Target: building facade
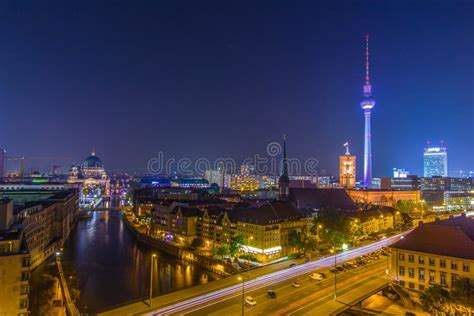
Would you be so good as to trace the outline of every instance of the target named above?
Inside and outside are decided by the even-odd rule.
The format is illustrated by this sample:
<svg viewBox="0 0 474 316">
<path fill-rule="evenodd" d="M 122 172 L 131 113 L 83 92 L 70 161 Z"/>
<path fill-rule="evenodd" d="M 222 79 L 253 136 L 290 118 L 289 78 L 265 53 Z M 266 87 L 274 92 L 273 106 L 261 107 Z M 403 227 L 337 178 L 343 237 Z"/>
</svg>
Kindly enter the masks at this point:
<svg viewBox="0 0 474 316">
<path fill-rule="evenodd" d="M 435 284 L 451 289 L 460 278 L 467 278 L 474 282 L 474 220 L 470 219 L 465 216 L 459 216 L 442 221 L 438 220 L 434 222 L 420 225 L 403 239 L 390 246 L 391 250 L 390 265 L 389 271 L 395 282 L 407 290 L 418 293 Z"/>
<path fill-rule="evenodd" d="M 29 303 L 28 299 L 30 271 L 37 267 L 58 250 L 62 247 L 75 223 L 78 211 L 79 195 L 76 190 L 67 190 L 58 192 L 50 192 L 42 201 L 22 202 L 14 207 L 14 201 L 5 198 L 0 201 L 0 305 L 1 315 L 28 315 L 28 309 Z M 32 192 L 33 197 L 37 196 L 36 192 Z M 20 200 L 27 199 L 21 196 Z"/>
<path fill-rule="evenodd" d="M 396 203 L 401 200 L 411 201 L 416 202 L 420 202 L 420 191 L 407 191 L 385 190 L 346 190 L 350 196 L 355 202 L 362 203 L 369 203 L 377 205 L 388 206 L 392 206 Z"/>
<path fill-rule="evenodd" d="M 356 156 L 350 155 L 348 143 L 345 144 L 346 150 L 345 154 L 339 157 L 339 183 L 341 187 L 347 188 L 351 188 L 355 187 L 356 181 Z"/>
<path fill-rule="evenodd" d="M 437 176 L 448 177 L 448 166 L 447 147 L 429 147 L 424 149 L 424 157 L 423 155 L 424 163 L 424 177 L 430 177 Z"/>
</svg>

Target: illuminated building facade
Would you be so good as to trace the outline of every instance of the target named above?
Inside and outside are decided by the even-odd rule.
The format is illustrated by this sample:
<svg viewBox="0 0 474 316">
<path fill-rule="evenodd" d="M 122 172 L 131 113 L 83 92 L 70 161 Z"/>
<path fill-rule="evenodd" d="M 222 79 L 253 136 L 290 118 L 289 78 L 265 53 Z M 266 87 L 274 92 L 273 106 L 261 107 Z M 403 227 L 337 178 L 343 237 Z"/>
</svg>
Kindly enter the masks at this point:
<svg viewBox="0 0 474 316">
<path fill-rule="evenodd" d="M 281 200 L 285 200 L 289 197 L 290 181 L 288 171 L 288 161 L 286 153 L 286 137 L 284 134 L 283 141 L 282 166 L 282 169 L 278 184 L 279 188 L 279 199 Z"/>
<path fill-rule="evenodd" d="M 448 176 L 447 155 L 447 149 L 444 147 L 430 147 L 424 149 L 424 177 L 428 177 L 439 176 L 446 177 Z"/>
<path fill-rule="evenodd" d="M 364 187 L 370 187 L 372 183 L 372 166 L 371 143 L 371 126 L 370 122 L 371 118 L 371 111 L 375 104 L 375 100 L 372 95 L 372 85 L 370 84 L 369 69 L 369 37 L 370 36 L 366 35 L 366 48 L 365 55 L 366 59 L 365 64 L 365 79 L 364 92 L 362 100 L 360 104 L 361 107 L 364 111 L 365 122 L 364 139 Z"/>
<path fill-rule="evenodd" d="M 350 188 L 354 187 L 356 183 L 356 156 L 351 155 L 349 151 L 349 147 L 348 143 L 344 144 L 346 148 L 345 154 L 339 157 L 339 171 L 340 169 L 339 182 L 341 187 Z"/>
<path fill-rule="evenodd" d="M 406 169 L 393 168 L 393 178 L 406 178 L 410 175 L 409 171 L 405 170 Z"/>
<path fill-rule="evenodd" d="M 216 184 L 220 187 L 223 187 L 225 182 L 225 178 L 223 170 L 220 168 L 216 168 L 218 169 L 209 169 L 205 171 L 204 175 L 204 179 L 206 179 L 207 180 L 209 184 Z"/>
<path fill-rule="evenodd" d="M 422 223 L 403 239 L 391 245 L 391 258 L 390 274 L 399 285 L 415 295 L 434 285 L 440 285 L 450 290 L 460 278 L 467 278 L 474 283 L 474 220 L 468 218 L 464 215 L 441 221 L 437 220 L 430 223 Z"/>
<path fill-rule="evenodd" d="M 420 200 L 420 191 L 407 191 L 385 190 L 356 190 L 347 190 L 349 195 L 355 202 L 364 203 L 369 203 L 377 205 L 389 206 L 393 206 L 397 202 L 401 200 L 417 202 L 421 201 Z"/>
<path fill-rule="evenodd" d="M 68 183 L 78 183 L 82 184 L 81 196 L 80 201 L 81 206 L 88 206 L 95 207 L 101 202 L 103 198 L 110 195 L 110 182 L 108 178 L 101 159 L 97 157 L 94 151 L 92 151 L 91 155 L 85 159 L 80 167 L 72 165 L 68 179 Z"/>
</svg>

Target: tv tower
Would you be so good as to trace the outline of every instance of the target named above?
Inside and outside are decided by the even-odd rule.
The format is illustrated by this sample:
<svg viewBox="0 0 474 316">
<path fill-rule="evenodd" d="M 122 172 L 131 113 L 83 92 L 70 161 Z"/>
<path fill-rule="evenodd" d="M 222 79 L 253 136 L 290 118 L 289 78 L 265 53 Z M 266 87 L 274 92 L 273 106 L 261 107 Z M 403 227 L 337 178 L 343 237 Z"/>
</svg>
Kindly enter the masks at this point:
<svg viewBox="0 0 474 316">
<path fill-rule="evenodd" d="M 369 35 L 365 35 L 366 43 L 366 48 L 365 55 L 366 59 L 365 64 L 365 76 L 364 93 L 360 104 L 362 109 L 364 110 L 365 122 L 364 150 L 364 187 L 370 187 L 372 179 L 372 166 L 371 143 L 371 128 L 370 123 L 371 111 L 375 104 L 375 100 L 372 96 L 372 85 L 370 84 L 369 69 Z"/>
</svg>

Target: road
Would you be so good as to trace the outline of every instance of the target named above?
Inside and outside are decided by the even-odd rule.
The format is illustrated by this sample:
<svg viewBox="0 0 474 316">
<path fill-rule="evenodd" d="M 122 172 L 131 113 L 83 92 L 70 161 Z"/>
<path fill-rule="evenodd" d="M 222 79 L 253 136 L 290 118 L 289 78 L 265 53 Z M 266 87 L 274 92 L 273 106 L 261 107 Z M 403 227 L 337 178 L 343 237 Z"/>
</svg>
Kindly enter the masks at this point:
<svg viewBox="0 0 474 316">
<path fill-rule="evenodd" d="M 327 268 L 319 271 L 325 272 L 328 277 L 322 281 L 316 281 L 310 280 L 308 276 L 287 279 L 271 287 L 262 288 L 254 291 L 246 291 L 245 296 L 250 295 L 257 301 L 257 305 L 253 307 L 246 305 L 244 309 L 245 314 L 254 316 L 277 315 L 303 315 L 311 312 L 313 308 L 324 306 L 325 303 L 333 301 L 334 287 L 334 274 L 328 272 Z M 337 275 L 338 279 L 338 295 L 343 295 L 353 289 L 359 288 L 360 285 L 369 280 L 377 278 L 385 274 L 385 257 L 377 261 L 356 269 L 344 272 Z M 189 312 L 185 310 L 179 314 L 196 316 L 213 315 L 241 315 L 242 301 L 241 295 L 230 295 L 228 299 L 224 299 L 217 303 L 206 307 L 202 307 L 198 310 L 191 308 Z M 273 299 L 269 298 L 266 293 L 268 289 L 274 290 L 277 294 L 277 298 Z M 300 284 L 300 288 L 296 288 L 292 287 L 292 283 L 297 280 Z"/>
<path fill-rule="evenodd" d="M 242 289 L 242 284 L 237 284 L 202 295 L 181 301 L 168 306 L 151 311 L 145 314 L 149 316 L 156 315 L 165 315 L 189 313 L 199 312 L 199 311 L 215 304 L 222 303 L 237 297 L 241 297 Z M 283 280 L 293 279 L 303 277 L 307 277 L 311 272 L 329 268 L 334 265 L 334 256 L 330 256 L 319 260 L 302 264 L 292 268 L 285 269 L 254 278 L 250 277 L 245 283 L 245 289 L 249 292 L 268 289 L 278 284 Z M 371 244 L 343 252 L 336 255 L 336 262 L 343 262 L 351 260 L 359 256 L 373 252 L 398 240 L 409 232 L 405 232 Z"/>
</svg>

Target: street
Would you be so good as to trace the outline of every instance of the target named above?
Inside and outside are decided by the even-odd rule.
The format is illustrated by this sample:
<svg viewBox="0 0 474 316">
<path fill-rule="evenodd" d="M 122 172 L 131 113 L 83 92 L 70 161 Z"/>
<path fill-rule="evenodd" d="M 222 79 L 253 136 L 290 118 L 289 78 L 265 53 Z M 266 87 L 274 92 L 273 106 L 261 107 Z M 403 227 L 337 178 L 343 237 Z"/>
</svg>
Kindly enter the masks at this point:
<svg viewBox="0 0 474 316">
<path fill-rule="evenodd" d="M 196 312 L 209 306 L 223 302 L 227 305 L 232 304 L 226 300 L 237 297 L 241 298 L 242 286 L 240 282 L 234 276 L 236 284 L 225 288 L 219 289 L 209 293 L 188 299 L 179 302 L 147 313 L 147 315 L 179 314 Z M 288 268 L 261 276 L 253 277 L 251 274 L 249 279 L 245 281 L 245 286 L 248 292 L 261 290 L 265 291 L 275 286 L 285 280 L 299 278 L 301 277 L 306 278 L 310 273 L 314 271 L 332 267 L 334 264 L 334 256 L 330 256 L 316 261 L 305 263 L 292 268 Z M 373 243 L 368 245 L 353 249 L 337 254 L 336 259 L 338 263 L 348 261 L 360 256 L 373 252 L 385 246 L 398 240 L 408 232 L 405 232 Z M 325 280 L 322 286 L 331 281 Z M 329 278 L 333 274 L 328 274 Z M 302 290 L 306 288 L 302 285 Z"/>
<path fill-rule="evenodd" d="M 302 315 L 316 307 L 333 300 L 334 288 L 334 275 L 327 268 L 317 271 L 326 273 L 327 278 L 322 281 L 313 281 L 307 276 L 303 276 L 295 278 L 287 279 L 270 287 L 246 291 L 245 296 L 251 295 L 257 301 L 257 305 L 253 307 L 245 304 L 244 310 L 246 315 Z M 348 291 L 358 287 L 369 280 L 383 275 L 385 268 L 385 257 L 378 260 L 365 266 L 337 274 L 338 282 L 338 295 L 342 295 Z M 186 311 L 180 314 L 197 316 L 212 315 L 241 315 L 242 298 L 241 295 L 231 295 L 226 299 L 198 310 Z M 274 290 L 277 294 L 277 298 L 273 299 L 268 297 L 267 292 L 269 289 Z M 292 283 L 296 281 L 300 282 L 300 288 L 293 288 Z"/>
</svg>

